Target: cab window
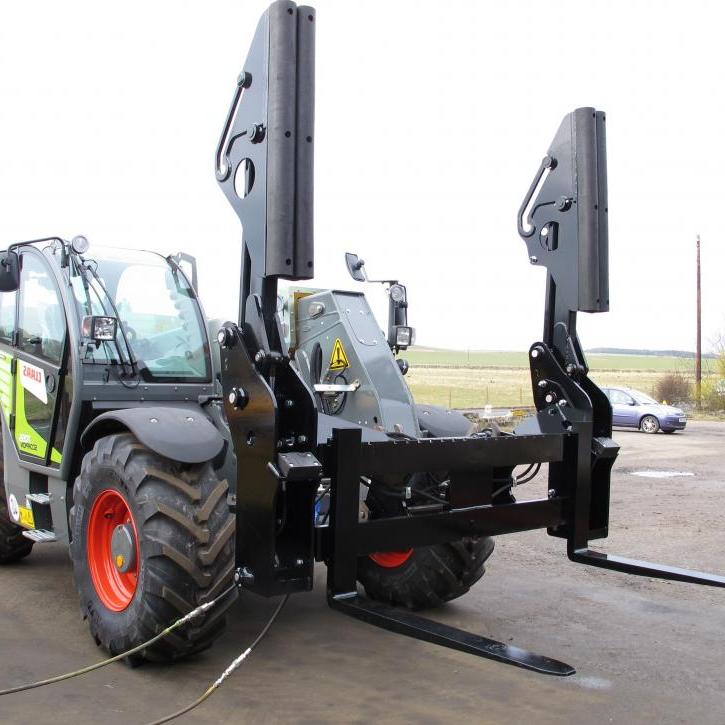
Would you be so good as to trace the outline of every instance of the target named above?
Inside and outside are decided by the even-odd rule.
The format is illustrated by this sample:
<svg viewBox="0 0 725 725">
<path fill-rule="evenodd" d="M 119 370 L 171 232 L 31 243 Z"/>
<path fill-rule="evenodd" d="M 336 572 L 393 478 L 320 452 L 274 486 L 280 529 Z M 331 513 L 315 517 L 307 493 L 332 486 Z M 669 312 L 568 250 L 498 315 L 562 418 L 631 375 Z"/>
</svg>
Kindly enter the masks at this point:
<svg viewBox="0 0 725 725">
<path fill-rule="evenodd" d="M 30 254 L 23 254 L 22 259 L 18 329 L 18 346 L 23 351 L 46 360 L 57 365 L 61 362 L 66 327 L 65 316 L 56 285 L 50 273 L 42 260 Z"/>
<path fill-rule="evenodd" d="M 165 264 L 128 265 L 123 268 L 116 283 L 115 303 L 123 326 L 140 367 L 152 377 L 184 379 L 207 379 L 209 375 L 204 329 L 192 292 L 185 279 Z"/>
<path fill-rule="evenodd" d="M 0 293 L 0 341 L 11 344 L 15 327 L 15 312 L 17 291 Z"/>
</svg>

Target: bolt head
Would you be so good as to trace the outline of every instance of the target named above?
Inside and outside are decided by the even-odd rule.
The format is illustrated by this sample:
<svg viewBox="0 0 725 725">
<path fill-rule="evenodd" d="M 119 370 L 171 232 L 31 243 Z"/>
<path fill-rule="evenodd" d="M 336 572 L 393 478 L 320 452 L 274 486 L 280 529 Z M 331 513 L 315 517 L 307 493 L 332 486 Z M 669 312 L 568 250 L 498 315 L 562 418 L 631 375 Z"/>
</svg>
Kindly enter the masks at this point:
<svg viewBox="0 0 725 725">
<path fill-rule="evenodd" d="M 235 388 L 237 387 L 231 389 L 228 395 L 228 400 L 229 404 L 238 409 L 242 409 L 248 404 L 248 394 L 241 388 Z"/>
<path fill-rule="evenodd" d="M 217 340 L 220 346 L 224 348 L 232 347 L 235 343 L 235 337 L 233 331 L 227 327 L 223 327 L 218 331 L 217 336 Z"/>
<path fill-rule="evenodd" d="M 555 205 L 558 211 L 567 211 L 571 207 L 572 203 L 572 199 L 565 196 L 561 196 L 557 201 Z"/>
<path fill-rule="evenodd" d="M 548 383 L 546 380 L 540 380 L 537 384 L 537 386 L 541 389 L 543 389 L 547 387 Z"/>
<path fill-rule="evenodd" d="M 254 144 L 259 143 L 264 139 L 265 133 L 265 129 L 263 125 L 259 124 L 252 124 L 247 130 L 247 136 L 250 142 Z"/>
<path fill-rule="evenodd" d="M 537 264 L 538 260 L 537 256 L 533 255 L 531 255 L 530 258 L 530 263 L 533 264 Z"/>
</svg>

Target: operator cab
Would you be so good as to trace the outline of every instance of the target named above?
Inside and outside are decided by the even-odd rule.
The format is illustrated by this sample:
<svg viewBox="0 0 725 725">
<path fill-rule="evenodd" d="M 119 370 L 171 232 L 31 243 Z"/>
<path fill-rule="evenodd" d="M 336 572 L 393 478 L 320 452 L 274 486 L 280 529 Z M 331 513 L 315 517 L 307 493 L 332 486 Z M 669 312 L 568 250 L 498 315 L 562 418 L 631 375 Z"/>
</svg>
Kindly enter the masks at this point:
<svg viewBox="0 0 725 725">
<path fill-rule="evenodd" d="M 25 463 L 43 466 L 50 476 L 68 476 L 75 452 L 74 439 L 100 412 L 122 407 L 129 396 L 144 402 L 196 401 L 200 395 L 213 394 L 210 349 L 202 312 L 193 287 L 175 259 L 150 252 L 88 246 L 86 238 L 76 237 L 72 242 L 51 238 L 14 244 L 0 254 L 0 401 L 3 447 L 15 450 L 19 458 L 12 472 L 10 493 L 22 497 L 29 486 Z"/>
</svg>

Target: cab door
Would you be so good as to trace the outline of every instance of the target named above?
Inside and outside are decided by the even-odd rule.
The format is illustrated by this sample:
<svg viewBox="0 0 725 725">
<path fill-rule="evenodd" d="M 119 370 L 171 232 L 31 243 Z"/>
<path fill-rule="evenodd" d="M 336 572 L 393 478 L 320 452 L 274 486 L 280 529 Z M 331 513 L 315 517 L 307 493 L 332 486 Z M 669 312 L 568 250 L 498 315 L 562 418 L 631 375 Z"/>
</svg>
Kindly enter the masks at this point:
<svg viewBox="0 0 725 725">
<path fill-rule="evenodd" d="M 48 466 L 59 467 L 62 457 L 61 450 L 55 447 L 57 435 L 59 408 L 59 392 L 62 387 L 67 341 L 67 326 L 65 314 L 56 281 L 42 254 L 34 250 L 27 250 L 21 254 L 21 276 L 15 337 L 15 350 L 14 425 L 13 436 L 18 452 L 22 458 Z"/>
<path fill-rule="evenodd" d="M 609 398 L 612 405 L 613 417 L 613 425 L 618 426 L 631 426 L 636 424 L 633 421 L 633 410 L 632 405 L 634 402 L 631 396 L 620 390 L 614 389 L 610 390 Z"/>
</svg>

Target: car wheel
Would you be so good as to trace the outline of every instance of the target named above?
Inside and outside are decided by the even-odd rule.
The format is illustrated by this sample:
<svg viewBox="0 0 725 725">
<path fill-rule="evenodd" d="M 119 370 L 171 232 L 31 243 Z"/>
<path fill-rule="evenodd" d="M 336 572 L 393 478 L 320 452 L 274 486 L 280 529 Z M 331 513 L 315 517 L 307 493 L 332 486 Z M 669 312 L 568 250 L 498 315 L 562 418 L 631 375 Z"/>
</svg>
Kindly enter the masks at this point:
<svg viewBox="0 0 725 725">
<path fill-rule="evenodd" d="M 653 434 L 659 432 L 660 426 L 658 419 L 652 415 L 646 415 L 641 419 L 640 424 L 640 430 L 646 433 Z"/>
</svg>

